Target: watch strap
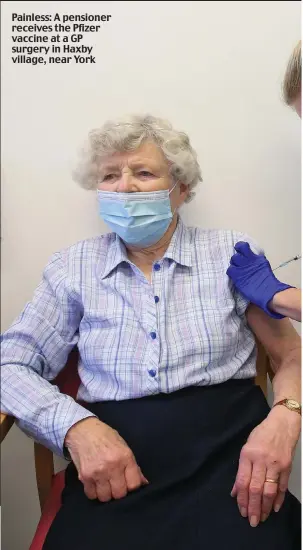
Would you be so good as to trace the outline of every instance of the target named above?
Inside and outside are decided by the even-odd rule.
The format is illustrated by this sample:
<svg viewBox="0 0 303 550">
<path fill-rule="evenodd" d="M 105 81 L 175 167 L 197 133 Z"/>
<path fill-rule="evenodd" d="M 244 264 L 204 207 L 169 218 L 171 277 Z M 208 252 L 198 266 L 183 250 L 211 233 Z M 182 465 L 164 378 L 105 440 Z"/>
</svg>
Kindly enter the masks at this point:
<svg viewBox="0 0 303 550">
<path fill-rule="evenodd" d="M 290 399 L 284 398 L 286 399 L 283 399 L 274 404 L 273 407 L 280 405 L 284 406 L 290 410 L 299 414 L 302 415 L 302 409 L 301 404 L 299 404 L 296 400 Z M 291 406 L 291 402 L 293 401 L 298 405 L 296 406 Z"/>
</svg>

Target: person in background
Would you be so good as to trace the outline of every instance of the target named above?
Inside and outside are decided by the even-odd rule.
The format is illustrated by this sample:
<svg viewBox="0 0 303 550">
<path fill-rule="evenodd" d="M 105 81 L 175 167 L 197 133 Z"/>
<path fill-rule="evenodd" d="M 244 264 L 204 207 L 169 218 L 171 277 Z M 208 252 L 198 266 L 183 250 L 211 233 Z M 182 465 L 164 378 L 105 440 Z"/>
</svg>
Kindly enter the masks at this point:
<svg viewBox="0 0 303 550">
<path fill-rule="evenodd" d="M 269 315 L 274 318 L 280 319 L 284 317 L 288 317 L 294 320 L 301 322 L 301 289 L 295 288 L 281 282 L 276 278 L 266 257 L 262 254 L 255 254 L 251 249 L 248 243 L 244 242 L 238 242 L 235 246 L 236 254 L 232 256 L 227 273 L 238 291 L 242 293 L 245 298 L 258 306 Z M 299 41 L 292 54 L 289 60 L 284 79 L 283 86 L 283 94 L 285 103 L 294 109 L 301 119 L 301 41 Z"/>
</svg>

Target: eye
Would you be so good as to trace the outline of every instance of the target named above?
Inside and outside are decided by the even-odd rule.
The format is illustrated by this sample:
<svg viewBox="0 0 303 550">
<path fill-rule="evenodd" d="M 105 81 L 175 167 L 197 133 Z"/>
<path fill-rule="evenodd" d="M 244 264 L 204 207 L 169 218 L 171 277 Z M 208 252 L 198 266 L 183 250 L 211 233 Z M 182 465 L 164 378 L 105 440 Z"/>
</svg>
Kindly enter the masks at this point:
<svg viewBox="0 0 303 550">
<path fill-rule="evenodd" d="M 115 177 L 114 174 L 108 174 L 103 177 L 103 181 L 108 181 L 114 178 Z"/>
<path fill-rule="evenodd" d="M 151 172 L 145 171 L 140 171 L 139 174 L 140 176 L 147 177 L 153 177 L 153 174 Z"/>
</svg>

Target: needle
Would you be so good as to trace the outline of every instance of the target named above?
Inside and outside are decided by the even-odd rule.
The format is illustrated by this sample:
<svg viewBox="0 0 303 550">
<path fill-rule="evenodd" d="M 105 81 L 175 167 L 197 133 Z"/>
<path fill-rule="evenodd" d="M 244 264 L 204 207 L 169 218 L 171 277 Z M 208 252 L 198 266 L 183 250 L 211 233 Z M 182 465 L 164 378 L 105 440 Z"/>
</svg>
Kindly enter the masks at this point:
<svg viewBox="0 0 303 550">
<path fill-rule="evenodd" d="M 280 268 L 283 267 L 292 262 L 301 259 L 301 255 L 298 255 L 282 263 L 273 270 L 274 271 L 275 271 Z"/>
</svg>

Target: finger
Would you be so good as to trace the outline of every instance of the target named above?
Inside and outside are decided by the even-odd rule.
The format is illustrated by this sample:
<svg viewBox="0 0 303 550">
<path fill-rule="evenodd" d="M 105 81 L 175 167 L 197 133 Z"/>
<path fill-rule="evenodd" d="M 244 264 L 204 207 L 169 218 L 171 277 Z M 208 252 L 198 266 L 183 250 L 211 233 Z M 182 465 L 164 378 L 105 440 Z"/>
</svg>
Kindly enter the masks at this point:
<svg viewBox="0 0 303 550">
<path fill-rule="evenodd" d="M 291 473 L 291 469 L 289 469 L 282 472 L 281 473 L 279 481 L 279 486 L 277 496 L 274 502 L 274 508 L 275 512 L 279 512 L 283 504 L 285 497 L 286 492 L 288 488 L 290 473 Z"/>
<path fill-rule="evenodd" d="M 238 253 L 232 256 L 230 262 L 232 266 L 237 267 L 242 267 L 247 265 L 248 261 L 247 257 L 244 256 Z"/>
<path fill-rule="evenodd" d="M 287 489 L 288 489 L 289 479 L 291 471 L 291 468 L 287 468 L 287 469 L 282 471 L 280 475 L 279 482 L 279 491 L 286 493 Z"/>
<path fill-rule="evenodd" d="M 283 504 L 285 497 L 285 492 L 278 491 L 277 495 L 275 499 L 273 507 L 275 512 L 279 512 Z"/>
<path fill-rule="evenodd" d="M 278 491 L 278 493 L 274 502 L 274 510 L 275 512 L 279 512 L 281 509 L 283 505 L 285 498 L 285 493 L 281 491 Z"/>
<path fill-rule="evenodd" d="M 103 502 L 107 502 L 111 500 L 112 499 L 112 495 L 111 486 L 108 479 L 101 477 L 96 480 L 96 485 L 97 497 L 99 501 Z"/>
<path fill-rule="evenodd" d="M 233 495 L 237 495 L 237 501 L 240 512 L 243 517 L 247 517 L 248 513 L 248 492 L 251 478 L 252 470 L 252 465 L 251 461 L 247 458 L 242 456 L 240 457 L 239 466 L 235 483 L 232 493 Z"/>
<path fill-rule="evenodd" d="M 277 468 L 273 467 L 269 467 L 266 473 L 266 479 L 277 480 L 277 483 L 268 482 L 265 480 L 263 491 L 262 504 L 261 521 L 265 521 L 268 517 L 272 510 L 274 502 L 277 496 L 279 484 L 279 472 Z"/>
<path fill-rule="evenodd" d="M 125 477 L 128 491 L 133 491 L 139 488 L 143 483 L 143 481 L 141 471 L 135 461 L 133 461 L 126 466 L 125 473 Z"/>
<path fill-rule="evenodd" d="M 251 259 L 256 258 L 256 256 L 252 250 L 251 251 L 250 245 L 246 242 L 239 241 L 234 247 L 237 252 L 241 254 L 247 258 Z"/>
<path fill-rule="evenodd" d="M 267 519 L 271 512 L 273 508 L 274 502 L 277 496 L 278 492 L 277 484 L 276 484 L 265 482 L 264 487 L 262 499 L 261 521 L 263 522 Z"/>
<path fill-rule="evenodd" d="M 259 524 L 261 517 L 262 501 L 264 485 L 266 473 L 266 467 L 264 463 L 254 463 L 252 473 L 249 489 L 248 515 L 251 527 L 255 527 Z"/>
<path fill-rule="evenodd" d="M 230 265 L 229 266 L 226 272 L 226 275 L 233 280 L 233 279 L 235 276 L 235 270 L 234 266 Z"/>
<path fill-rule="evenodd" d="M 126 496 L 127 494 L 127 485 L 125 477 L 124 471 L 122 471 L 115 475 L 111 478 L 110 479 L 111 492 L 114 499 L 120 499 Z"/>
<path fill-rule="evenodd" d="M 149 482 L 145 476 L 143 474 L 140 468 L 139 468 L 141 475 L 142 482 L 144 485 L 148 485 L 149 483 Z"/>
<path fill-rule="evenodd" d="M 93 500 L 97 499 L 98 498 L 97 493 L 95 482 L 91 481 L 86 481 L 83 483 L 84 489 L 84 491 L 88 499 Z"/>
</svg>

